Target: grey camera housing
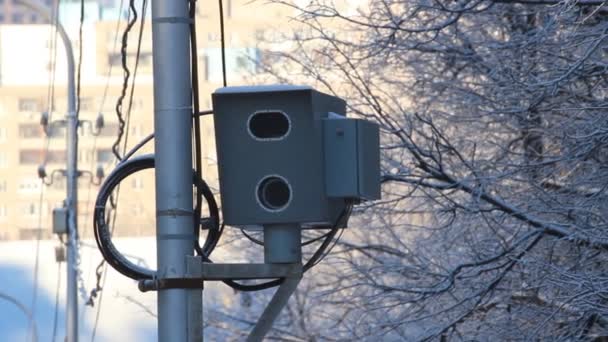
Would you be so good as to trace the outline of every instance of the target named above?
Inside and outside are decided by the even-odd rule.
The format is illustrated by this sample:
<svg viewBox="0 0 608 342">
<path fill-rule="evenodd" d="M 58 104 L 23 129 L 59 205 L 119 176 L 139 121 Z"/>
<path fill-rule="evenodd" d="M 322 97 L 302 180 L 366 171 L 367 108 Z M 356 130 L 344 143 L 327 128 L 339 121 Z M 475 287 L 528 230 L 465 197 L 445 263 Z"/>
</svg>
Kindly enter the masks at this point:
<svg viewBox="0 0 608 342">
<path fill-rule="evenodd" d="M 350 200 L 374 199 L 379 197 L 378 125 L 345 118 L 346 103 L 340 98 L 321 93 L 307 86 L 276 86 L 234 87 L 220 88 L 212 95 L 220 188 L 223 217 L 226 224 L 239 226 L 293 223 L 297 223 L 305 227 L 325 227 L 334 225 Z M 366 151 L 373 156 L 366 158 L 375 165 L 358 166 L 358 156 L 366 155 L 356 151 Z M 342 173 L 350 180 L 350 185 L 328 187 L 327 182 L 339 181 Z M 338 126 L 338 131 L 346 130 L 350 135 L 334 135 L 335 127 L 327 122 L 342 121 Z M 339 154 L 349 150 L 349 157 L 334 159 L 331 154 Z M 371 136 L 370 147 L 363 147 L 369 143 L 357 142 L 357 136 L 363 139 Z M 368 132 L 357 135 L 357 131 Z"/>
<path fill-rule="evenodd" d="M 63 234 L 67 234 L 68 228 L 68 210 L 62 206 L 61 208 L 57 208 L 53 209 L 52 213 L 53 221 L 53 233 L 59 235 Z"/>
</svg>

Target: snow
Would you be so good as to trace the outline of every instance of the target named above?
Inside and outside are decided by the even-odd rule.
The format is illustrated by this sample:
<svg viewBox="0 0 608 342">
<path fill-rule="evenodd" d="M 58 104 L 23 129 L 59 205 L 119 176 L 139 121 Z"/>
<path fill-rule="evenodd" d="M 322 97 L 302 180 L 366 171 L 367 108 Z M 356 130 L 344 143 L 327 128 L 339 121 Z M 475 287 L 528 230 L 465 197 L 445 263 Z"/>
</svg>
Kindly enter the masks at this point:
<svg viewBox="0 0 608 342">
<path fill-rule="evenodd" d="M 294 85 L 277 84 L 273 85 L 268 85 L 246 86 L 234 86 L 219 88 L 215 91 L 215 94 L 226 94 L 249 93 L 272 92 L 298 91 L 308 90 L 312 90 L 312 87 L 303 85 Z"/>
<path fill-rule="evenodd" d="M 137 283 L 108 267 L 107 278 L 103 296 L 102 306 L 95 341 L 157 341 L 157 325 L 156 318 L 148 313 L 146 309 L 156 313 L 156 292 L 141 293 L 137 288 Z M 59 304 L 56 341 L 63 341 L 65 334 L 65 304 L 66 298 L 65 275 L 65 263 L 58 265 L 55 261 L 55 246 L 59 245 L 58 240 L 40 241 L 37 301 L 33 311 L 37 327 L 38 341 L 52 341 L 53 323 L 55 304 L 55 291 L 59 274 L 60 279 Z M 31 310 L 33 294 L 35 254 L 36 241 L 12 241 L 0 243 L 0 292 L 16 299 Z M 29 326 L 26 315 L 13 304 L 0 298 L 0 341 L 28 341 Z M 116 239 L 115 244 L 120 251 L 142 266 L 154 269 L 156 264 L 155 238 L 130 238 Z M 82 241 L 81 256 L 81 268 L 87 294 L 95 285 L 95 269 L 102 258 L 93 240 Z M 82 340 L 91 340 L 99 298 L 98 296 L 93 307 L 85 305 L 83 298 L 79 296 L 79 335 Z M 205 299 L 205 310 L 217 308 L 215 301 L 225 300 L 226 295 L 231 296 L 231 290 L 214 283 L 206 283 L 204 293 Z"/>
</svg>

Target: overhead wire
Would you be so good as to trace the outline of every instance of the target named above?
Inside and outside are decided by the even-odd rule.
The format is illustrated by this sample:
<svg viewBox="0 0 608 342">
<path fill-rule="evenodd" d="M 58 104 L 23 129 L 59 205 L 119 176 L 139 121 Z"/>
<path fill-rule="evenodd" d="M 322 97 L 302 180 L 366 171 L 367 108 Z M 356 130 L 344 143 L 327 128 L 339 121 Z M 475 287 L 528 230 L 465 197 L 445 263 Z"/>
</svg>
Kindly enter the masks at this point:
<svg viewBox="0 0 608 342">
<path fill-rule="evenodd" d="M 123 102 L 127 94 L 130 75 L 130 70 L 128 66 L 127 54 L 128 36 L 130 31 L 137 21 L 138 18 L 137 11 L 134 0 L 129 0 L 129 18 L 127 22 L 127 26 L 123 32 L 121 47 L 121 62 L 123 73 L 123 83 L 121 93 L 118 99 L 115 107 L 115 111 L 118 121 L 118 133 L 117 138 L 112 147 L 112 151 L 117 160 L 121 161 L 122 159 L 119 151 L 120 143 L 122 139 L 126 122 L 123 116 Z M 141 4 L 146 2 L 145 0 Z"/>
<path fill-rule="evenodd" d="M 223 86 L 226 87 L 227 85 L 226 58 L 225 53 L 225 31 L 224 20 L 223 1 L 219 0 L 219 10 L 220 30 L 221 52 L 222 68 Z"/>
<path fill-rule="evenodd" d="M 198 178 L 202 179 L 202 155 L 200 121 L 199 115 L 195 115 L 199 112 L 199 91 L 198 68 L 198 57 L 196 33 L 196 4 L 195 0 L 189 0 L 190 36 L 191 77 L 192 99 L 192 111 L 193 139 L 195 171 Z M 196 205 L 194 211 L 194 216 L 199 220 L 201 216 L 202 208 L 202 192 L 199 187 L 196 187 Z M 198 241 L 200 232 L 198 222 L 195 221 L 194 228 L 195 239 Z"/>
<path fill-rule="evenodd" d="M 50 65 L 49 76 L 49 80 L 47 90 L 47 112 L 49 123 L 52 118 L 52 113 L 54 106 L 54 97 L 56 62 L 56 45 L 58 32 L 57 27 L 58 10 L 59 0 L 55 0 L 51 11 L 51 22 L 49 26 L 49 61 Z M 40 179 L 40 193 L 38 207 L 38 219 L 36 239 L 33 284 L 31 310 L 34 316 L 37 301 L 38 289 L 38 278 L 40 259 L 40 243 L 42 236 L 42 222 L 45 184 L 43 178 Z M 45 165 L 47 161 L 51 138 L 48 134 L 44 134 L 43 149 L 43 159 L 41 165 Z"/>
<path fill-rule="evenodd" d="M 107 230 L 106 211 L 106 205 L 114 190 L 124 178 L 133 173 L 146 168 L 154 167 L 154 156 L 142 156 L 132 159 L 125 158 L 125 156 L 131 157 L 136 151 L 132 150 L 127 154 L 123 154 L 122 161 L 102 185 L 95 205 L 94 224 L 96 241 L 106 261 L 122 274 L 135 280 L 152 279 L 155 275 L 155 271 L 144 269 L 132 263 L 116 250 L 111 240 L 111 232 Z M 220 223 L 219 212 L 213 196 L 202 177 L 200 142 L 200 127 L 197 120 L 199 115 L 198 108 L 198 70 L 196 45 L 195 4 L 193 0 L 189 2 L 190 7 L 189 12 L 191 19 L 191 52 L 193 117 L 194 142 L 195 146 L 194 152 L 195 166 L 194 181 L 197 185 L 197 200 L 195 212 L 198 217 L 196 221 L 200 220 L 201 192 L 207 201 L 214 228 L 210 229 L 203 247 L 197 246 L 196 250 L 198 255 L 206 262 L 212 262 L 209 257 L 210 251 L 217 245 L 225 224 Z M 317 264 L 325 257 L 327 249 L 333 240 L 343 222 L 351 212 L 353 206 L 348 202 L 329 232 L 304 244 L 310 244 L 324 238 L 323 242 L 303 267 L 303 272 L 307 271 Z M 256 291 L 273 287 L 280 285 L 285 279 L 280 278 L 262 283 L 250 285 L 241 284 L 232 280 L 225 280 L 224 283 L 236 290 L 247 291 Z M 227 87 L 223 9 L 222 1 L 219 0 L 222 55 L 222 65 L 223 85 Z M 154 137 L 150 135 L 135 147 L 138 149 Z M 200 221 L 195 224 L 197 235 Z M 125 92 L 123 87 L 122 99 Z M 114 145 L 113 152 L 117 152 Z M 117 114 L 119 106 L 117 103 Z M 123 44 L 123 54 L 125 49 Z"/>
<path fill-rule="evenodd" d="M 79 40 L 79 53 L 77 69 L 76 97 L 77 101 L 75 117 L 76 116 L 76 121 L 77 129 L 80 124 L 79 120 L 80 116 L 81 106 L 82 101 L 81 92 L 82 66 L 83 58 L 83 31 L 85 15 L 85 4 L 84 0 L 80 0 L 80 13 L 78 34 Z M 68 231 L 68 239 L 72 245 L 75 251 L 75 265 L 77 276 L 78 290 L 82 298 L 86 300 L 87 295 L 80 265 L 81 261 L 80 254 L 80 238 L 78 228 L 76 226 L 74 232 Z M 76 170 L 77 174 L 78 170 Z"/>
<path fill-rule="evenodd" d="M 109 65 L 103 92 L 99 107 L 98 114 L 103 116 L 106 101 L 108 94 L 114 63 L 109 63 Z M 93 136 L 93 146 L 91 150 L 92 154 L 89 169 L 93 169 L 95 165 L 97 149 L 98 136 L 101 132 L 101 131 Z M 115 53 L 117 47 L 121 20 L 121 15 L 119 15 L 117 19 L 114 34 L 112 53 Z M 100 290 L 99 278 L 96 283 L 96 287 L 92 290 L 88 300 L 86 301 L 87 305 L 93 306 L 94 301 L 92 300 L 96 297 L 96 293 Z M 89 208 L 89 204 L 91 203 L 91 183 L 89 186 L 87 193 L 86 207 Z M 98 279 L 101 275 L 101 269 L 104 264 L 104 260 L 96 267 L 96 276 Z M 124 0 L 120 0 L 118 8 L 119 13 L 122 13 L 122 9 L 124 5 Z"/>
<path fill-rule="evenodd" d="M 145 155 L 123 161 L 106 179 L 99 192 L 95 206 L 94 221 L 95 237 L 99 248 L 106 261 L 118 272 L 134 280 L 141 280 L 152 279 L 156 275 L 155 271 L 144 269 L 134 264 L 123 256 L 114 246 L 105 216 L 107 202 L 114 189 L 120 182 L 133 173 L 149 168 L 154 168 L 155 162 L 153 155 Z M 350 213 L 352 206 L 348 203 L 342 212 L 336 220 L 329 235 L 325 239 L 317 250 L 303 267 L 303 272 L 308 271 L 324 257 L 326 249 L 332 241 L 344 220 Z M 219 210 L 213 195 L 205 181 L 193 174 L 195 184 L 201 189 L 210 209 L 210 217 L 216 226 L 215 231 L 219 230 Z M 280 278 L 275 280 L 253 285 L 245 285 L 232 280 L 224 280 L 225 284 L 237 290 L 244 291 L 256 291 L 280 285 L 284 280 Z M 204 248 L 198 254 L 206 262 L 212 262 Z M 220 237 L 208 235 L 207 240 Z"/>
<path fill-rule="evenodd" d="M 118 162 L 123 160 L 127 147 L 131 113 L 134 94 L 135 83 L 139 62 L 143 32 L 147 7 L 147 0 L 142 0 L 141 16 L 133 76 L 126 114 L 126 121 L 122 114 L 123 102 L 127 92 L 130 73 L 127 63 L 127 58 L 128 34 L 137 21 L 138 15 L 134 0 L 129 0 L 129 13 L 127 21 L 127 25 L 123 33 L 121 47 L 121 61 L 123 72 L 123 80 L 122 89 L 115 108 L 117 117 L 119 124 L 117 138 L 111 149 Z M 96 276 L 97 280 L 95 289 L 91 292 L 91 298 L 94 298 L 99 292 L 99 297 L 95 319 L 91 337 L 91 341 L 94 341 L 100 316 L 103 296 L 103 290 L 107 277 L 107 266 L 103 259 L 96 269 Z M 117 202 L 119 191 L 119 187 L 116 192 L 116 197 L 111 200 L 112 208 L 112 234 L 114 230 L 117 216 Z M 118 151 L 123 135 L 124 135 L 123 151 L 121 156 Z"/>
</svg>

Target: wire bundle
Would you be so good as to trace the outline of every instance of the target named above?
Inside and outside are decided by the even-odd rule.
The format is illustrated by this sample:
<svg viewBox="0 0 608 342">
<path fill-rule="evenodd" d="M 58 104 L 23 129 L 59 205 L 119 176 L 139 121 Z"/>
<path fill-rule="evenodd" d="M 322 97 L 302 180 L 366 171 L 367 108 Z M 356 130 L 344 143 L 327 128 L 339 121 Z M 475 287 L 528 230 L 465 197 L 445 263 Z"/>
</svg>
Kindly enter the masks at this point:
<svg viewBox="0 0 608 342">
<path fill-rule="evenodd" d="M 196 205 L 194 211 L 193 227 L 195 239 L 195 250 L 197 255 L 201 257 L 204 262 L 211 263 L 210 255 L 218 244 L 224 229 L 225 224 L 221 223 L 218 205 L 208 185 L 202 178 L 202 162 L 200 123 L 199 116 L 213 113 L 210 111 L 199 111 L 198 82 L 198 65 L 195 18 L 196 16 L 195 1 L 191 0 L 189 4 L 191 54 L 192 106 L 193 110 L 192 119 L 194 158 L 193 183 L 196 187 Z M 94 213 L 94 231 L 97 244 L 106 262 L 123 275 L 136 280 L 153 279 L 156 275 L 155 271 L 143 268 L 131 262 L 118 251 L 112 242 L 112 233 L 106 218 L 106 207 L 108 200 L 112 201 L 112 194 L 122 180 L 134 173 L 146 169 L 155 167 L 154 155 L 144 155 L 131 158 L 142 146 L 153 138 L 152 134 L 145 138 L 130 151 L 123 156 L 121 162 L 107 178 L 101 187 L 96 201 Z M 303 267 L 304 273 L 319 263 L 329 252 L 331 243 L 352 212 L 352 204 L 348 202 L 328 233 L 311 240 L 304 242 L 303 246 L 322 240 L 320 245 Z M 280 278 L 273 280 L 256 284 L 245 285 L 232 280 L 224 280 L 225 284 L 238 291 L 256 291 L 266 289 L 280 285 L 285 279 Z M 221 29 L 223 86 L 227 85 L 226 79 L 223 13 L 222 1 L 219 1 Z M 198 241 L 199 231 L 206 228 L 204 222 L 212 223 L 202 248 Z M 206 201 L 209 211 L 209 217 L 205 220 L 201 219 L 203 197 Z M 253 239 L 244 232 L 245 237 L 263 246 L 263 242 Z"/>
</svg>

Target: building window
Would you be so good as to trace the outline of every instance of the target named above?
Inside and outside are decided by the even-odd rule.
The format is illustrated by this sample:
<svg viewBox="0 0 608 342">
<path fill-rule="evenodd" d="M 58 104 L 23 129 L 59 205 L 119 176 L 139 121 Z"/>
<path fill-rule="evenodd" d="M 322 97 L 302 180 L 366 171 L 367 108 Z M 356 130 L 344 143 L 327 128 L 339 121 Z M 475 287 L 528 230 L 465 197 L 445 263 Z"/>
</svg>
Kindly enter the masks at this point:
<svg viewBox="0 0 608 342">
<path fill-rule="evenodd" d="M 135 203 L 132 207 L 132 212 L 133 216 L 140 216 L 144 214 L 144 208 L 142 204 L 140 203 Z"/>
<path fill-rule="evenodd" d="M 43 136 L 43 132 L 44 132 L 41 125 L 37 124 L 20 124 L 18 128 L 19 132 L 19 137 L 22 138 L 38 138 Z"/>
<path fill-rule="evenodd" d="M 54 138 L 62 138 L 66 136 L 66 127 L 62 125 L 61 126 L 57 125 L 51 125 L 49 131 L 49 137 Z"/>
<path fill-rule="evenodd" d="M 209 57 L 208 55 L 204 55 L 200 57 L 202 67 L 201 68 L 203 72 L 203 78 L 205 81 L 209 81 L 209 67 L 210 69 L 209 62 Z"/>
<path fill-rule="evenodd" d="M 17 101 L 19 101 L 18 105 L 19 111 L 24 112 L 39 112 L 42 107 L 42 104 L 40 99 L 34 98 L 21 98 Z"/>
<path fill-rule="evenodd" d="M 8 162 L 8 157 L 6 153 L 4 152 L 0 152 L 0 168 L 7 168 L 9 163 Z"/>
<path fill-rule="evenodd" d="M 40 238 L 43 239 L 47 239 L 50 234 L 49 232 L 43 229 L 37 228 L 23 228 L 19 230 L 19 238 L 22 240 L 32 240 Z"/>
<path fill-rule="evenodd" d="M 119 126 L 117 123 L 110 123 L 104 125 L 99 134 L 99 136 L 104 137 L 115 136 L 118 134 Z"/>
<path fill-rule="evenodd" d="M 151 52 L 147 52 L 145 53 L 140 53 L 139 64 L 139 66 L 144 67 L 151 67 L 152 65 L 152 54 Z"/>
<path fill-rule="evenodd" d="M 36 193 L 41 191 L 41 182 L 39 179 L 35 178 L 28 178 L 20 180 L 18 187 L 18 192 L 23 193 Z"/>
<path fill-rule="evenodd" d="M 38 164 L 42 162 L 44 157 L 44 154 L 42 150 L 21 150 L 20 153 L 19 160 L 20 164 L 27 165 Z"/>
<path fill-rule="evenodd" d="M 139 67 L 146 69 L 152 67 L 152 58 L 153 54 L 150 52 L 140 52 L 138 63 Z M 108 56 L 108 65 L 115 67 L 122 67 L 122 53 L 109 53 Z M 127 53 L 127 63 L 129 64 L 134 63 L 137 57 L 137 53 Z"/>
<path fill-rule="evenodd" d="M 66 184 L 66 178 L 64 177 L 55 177 L 52 182 L 50 187 L 53 189 L 58 190 L 65 190 L 67 185 Z"/>
<path fill-rule="evenodd" d="M 6 204 L 2 204 L 1 206 L 0 204 L 0 218 L 6 218 L 8 215 L 8 208 Z"/>
<path fill-rule="evenodd" d="M 67 160 L 66 151 L 64 150 L 51 150 L 53 151 L 48 151 L 46 155 L 46 159 L 47 163 L 52 163 L 65 164 Z"/>
<path fill-rule="evenodd" d="M 57 163 L 64 164 L 66 161 L 66 152 L 63 150 L 48 150 L 45 155 L 45 151 L 41 149 L 24 149 L 19 152 L 19 163 L 25 165 L 39 164 L 46 160 L 47 163 Z"/>
<path fill-rule="evenodd" d="M 225 3 L 225 15 L 229 18 L 233 17 L 232 16 L 232 2 L 231 0 L 227 0 Z"/>
<path fill-rule="evenodd" d="M 81 98 L 79 104 L 81 112 L 82 111 L 93 111 L 94 109 L 94 99 L 90 97 L 84 97 L 86 98 Z"/>
<path fill-rule="evenodd" d="M 23 14 L 21 13 L 16 13 L 12 14 L 12 22 L 15 23 L 22 23 L 23 21 Z"/>
<path fill-rule="evenodd" d="M 31 203 L 23 203 L 21 206 L 19 211 L 22 216 L 36 216 L 40 212 L 38 204 L 33 202 L 29 202 Z"/>
<path fill-rule="evenodd" d="M 131 183 L 132 189 L 137 190 L 142 190 L 144 187 L 144 183 L 142 178 L 137 176 L 133 177 L 132 178 Z"/>
<path fill-rule="evenodd" d="M 6 192 L 8 189 L 8 185 L 6 180 L 1 180 L 0 183 L 0 192 Z"/>
<path fill-rule="evenodd" d="M 143 128 L 141 124 L 131 124 L 131 130 L 130 134 L 135 137 L 141 137 L 143 133 Z"/>
<path fill-rule="evenodd" d="M 81 162 L 89 162 L 92 160 L 93 156 L 93 151 L 88 149 L 80 149 L 78 152 L 78 161 Z"/>
<path fill-rule="evenodd" d="M 114 160 L 114 156 L 112 150 L 110 149 L 99 149 L 101 150 L 97 150 L 97 162 L 100 163 L 108 163 Z"/>
</svg>

